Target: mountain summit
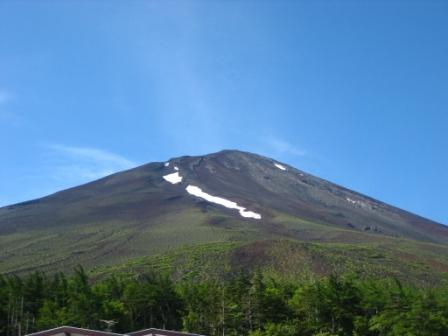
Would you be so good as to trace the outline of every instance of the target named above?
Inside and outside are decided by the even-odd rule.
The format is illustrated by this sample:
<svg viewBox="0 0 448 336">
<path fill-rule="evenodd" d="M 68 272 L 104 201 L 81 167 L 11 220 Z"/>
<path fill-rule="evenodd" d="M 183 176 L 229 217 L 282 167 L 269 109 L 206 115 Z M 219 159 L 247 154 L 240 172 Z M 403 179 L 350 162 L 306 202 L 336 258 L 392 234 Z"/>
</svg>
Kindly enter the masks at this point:
<svg viewBox="0 0 448 336">
<path fill-rule="evenodd" d="M 126 262 L 131 258 L 165 253 L 179 247 L 218 242 L 244 242 L 289 241 L 354 244 L 405 241 L 444 247 L 448 242 L 448 228 L 440 224 L 410 213 L 311 175 L 281 162 L 255 154 L 232 150 L 226 150 L 203 156 L 185 156 L 162 162 L 151 163 L 39 199 L 0 208 L 0 271 L 25 271 L 36 268 L 53 269 L 73 266 L 80 262 L 93 266 Z"/>
</svg>

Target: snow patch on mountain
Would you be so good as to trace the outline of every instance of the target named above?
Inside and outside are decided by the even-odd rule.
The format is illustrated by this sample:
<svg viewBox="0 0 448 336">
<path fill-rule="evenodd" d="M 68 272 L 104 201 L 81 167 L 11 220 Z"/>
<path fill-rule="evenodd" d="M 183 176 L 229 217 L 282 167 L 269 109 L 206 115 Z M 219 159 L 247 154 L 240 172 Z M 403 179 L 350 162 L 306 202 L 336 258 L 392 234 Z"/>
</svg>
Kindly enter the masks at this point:
<svg viewBox="0 0 448 336">
<path fill-rule="evenodd" d="M 274 163 L 275 166 L 281 170 L 285 171 L 286 169 L 287 168 L 282 165 L 277 163 Z"/>
<path fill-rule="evenodd" d="M 246 208 L 240 206 L 236 203 L 232 201 L 219 197 L 208 194 L 202 191 L 202 189 L 196 186 L 192 185 L 188 185 L 185 190 L 190 194 L 198 197 L 204 199 L 209 202 L 221 205 L 228 208 L 238 210 L 241 216 L 247 218 L 261 219 L 261 215 L 257 213 L 251 211 L 247 211 Z"/>
<path fill-rule="evenodd" d="M 365 209 L 370 208 L 368 209 L 373 208 L 367 203 L 359 200 L 355 200 L 348 197 L 346 197 L 347 202 L 349 202 L 351 204 L 359 207 Z"/>
<path fill-rule="evenodd" d="M 173 184 L 176 184 L 181 182 L 182 180 L 182 176 L 180 176 L 178 172 L 177 172 L 163 176 L 164 179 L 169 182 Z"/>
</svg>

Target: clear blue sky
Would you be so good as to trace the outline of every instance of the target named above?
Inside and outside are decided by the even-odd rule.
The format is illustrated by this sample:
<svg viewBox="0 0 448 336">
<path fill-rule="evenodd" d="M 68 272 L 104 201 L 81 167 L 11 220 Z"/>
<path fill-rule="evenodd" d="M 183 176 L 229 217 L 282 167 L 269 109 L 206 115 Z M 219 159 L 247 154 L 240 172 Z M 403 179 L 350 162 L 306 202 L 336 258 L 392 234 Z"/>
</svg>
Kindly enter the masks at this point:
<svg viewBox="0 0 448 336">
<path fill-rule="evenodd" d="M 444 1 L 361 1 L 225 1 L 15 1 L 0 0 L 0 205 L 23 201 L 98 178 L 112 172 L 149 162 L 186 154 L 204 154 L 226 148 L 240 149 L 267 155 L 319 176 L 429 218 L 448 224 L 448 2 Z"/>
</svg>

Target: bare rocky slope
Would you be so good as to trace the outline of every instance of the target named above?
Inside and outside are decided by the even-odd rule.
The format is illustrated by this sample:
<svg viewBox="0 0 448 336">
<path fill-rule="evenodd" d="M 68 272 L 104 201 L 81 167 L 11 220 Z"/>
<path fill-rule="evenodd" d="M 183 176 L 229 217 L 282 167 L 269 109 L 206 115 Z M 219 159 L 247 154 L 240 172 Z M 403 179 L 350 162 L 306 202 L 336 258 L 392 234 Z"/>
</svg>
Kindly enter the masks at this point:
<svg viewBox="0 0 448 336">
<path fill-rule="evenodd" d="M 180 248 L 227 242 L 249 244 L 262 241 L 287 241 L 326 244 L 368 244 L 377 248 L 411 246 L 403 253 L 426 258 L 426 266 L 444 271 L 447 264 L 448 227 L 402 210 L 319 178 L 275 160 L 254 154 L 238 151 L 226 150 L 217 153 L 196 157 L 184 156 L 164 162 L 151 163 L 39 199 L 0 208 L 0 272 L 24 272 L 35 269 L 65 269 L 81 263 L 91 267 L 121 264 L 138 257 L 162 255 Z"/>
</svg>

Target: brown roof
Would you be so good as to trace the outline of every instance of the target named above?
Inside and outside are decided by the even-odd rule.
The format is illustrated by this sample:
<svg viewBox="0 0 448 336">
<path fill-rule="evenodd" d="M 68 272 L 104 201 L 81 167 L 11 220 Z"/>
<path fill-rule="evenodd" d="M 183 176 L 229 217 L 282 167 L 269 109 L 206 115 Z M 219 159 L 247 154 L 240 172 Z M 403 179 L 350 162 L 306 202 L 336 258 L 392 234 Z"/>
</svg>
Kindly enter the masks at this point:
<svg viewBox="0 0 448 336">
<path fill-rule="evenodd" d="M 127 333 L 127 335 L 132 336 L 204 336 L 202 335 L 189 333 L 176 331 L 163 330 L 163 329 L 150 328 L 148 329 L 140 330 L 135 332 Z"/>
<path fill-rule="evenodd" d="M 124 334 L 113 333 L 111 332 L 99 331 L 81 328 L 66 326 L 62 326 L 56 328 L 42 331 L 26 335 L 27 336 L 52 336 L 56 334 L 63 333 L 70 334 L 74 333 L 83 335 L 88 336 L 204 336 L 202 335 L 182 332 L 174 331 L 152 328 L 146 329 Z"/>
<path fill-rule="evenodd" d="M 66 333 L 68 334 L 75 333 L 87 336 L 123 336 L 123 334 L 114 333 L 110 332 L 100 331 L 93 330 L 81 328 L 66 326 L 63 326 L 52 329 L 50 329 L 26 335 L 27 336 L 51 336 L 60 333 Z"/>
</svg>

